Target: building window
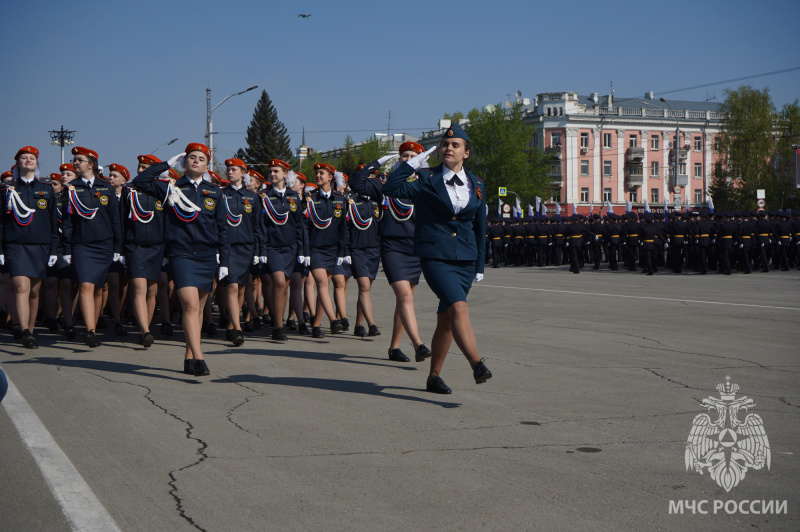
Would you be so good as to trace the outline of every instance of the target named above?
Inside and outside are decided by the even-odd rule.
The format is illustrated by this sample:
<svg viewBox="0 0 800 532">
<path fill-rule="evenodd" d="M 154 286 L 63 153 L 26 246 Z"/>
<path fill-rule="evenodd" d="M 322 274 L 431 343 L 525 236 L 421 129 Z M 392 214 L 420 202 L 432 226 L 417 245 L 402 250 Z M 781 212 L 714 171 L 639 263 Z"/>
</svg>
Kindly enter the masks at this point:
<svg viewBox="0 0 800 532">
<path fill-rule="evenodd" d="M 580 199 L 581 203 L 588 203 L 589 201 L 589 188 L 583 187 L 585 188 L 581 188 Z"/>
<path fill-rule="evenodd" d="M 638 136 L 636 135 L 630 135 L 629 140 L 629 147 L 634 148 L 636 148 L 638 144 Z"/>
<path fill-rule="evenodd" d="M 639 190 L 635 189 L 634 190 L 630 190 L 629 194 L 631 203 L 637 203 L 638 201 L 638 191 Z"/>
<path fill-rule="evenodd" d="M 603 193 L 603 201 L 606 202 L 612 202 L 612 189 L 610 188 L 604 188 Z"/>
<path fill-rule="evenodd" d="M 716 163 L 715 164 L 715 176 L 717 177 L 721 177 L 723 176 L 722 163 L 718 162 Z"/>
<path fill-rule="evenodd" d="M 702 190 L 700 189 L 695 189 L 694 192 L 694 203 L 697 204 L 701 204 L 702 202 Z"/>
<path fill-rule="evenodd" d="M 561 189 L 559 188 L 552 188 L 551 191 L 551 196 L 550 201 L 556 203 L 560 203 L 561 201 Z"/>
<path fill-rule="evenodd" d="M 561 146 L 561 134 L 559 133 L 552 133 L 551 138 L 551 147 Z"/>
<path fill-rule="evenodd" d="M 612 165 L 611 161 L 604 161 L 603 166 L 603 175 L 606 176 L 611 176 L 612 174 Z"/>
<path fill-rule="evenodd" d="M 694 177 L 698 179 L 702 178 L 703 176 L 702 163 L 694 163 Z"/>
<path fill-rule="evenodd" d="M 611 149 L 612 147 L 612 134 L 610 133 L 604 133 L 603 136 L 603 148 L 606 149 Z"/>
<path fill-rule="evenodd" d="M 585 148 L 588 149 L 589 147 L 589 133 L 584 131 L 581 135 L 580 144 L 581 148 Z"/>
<path fill-rule="evenodd" d="M 658 177 L 659 175 L 659 162 L 657 161 L 651 161 L 651 177 Z"/>
<path fill-rule="evenodd" d="M 653 151 L 657 151 L 661 148 L 659 146 L 660 142 L 660 139 L 658 135 L 652 135 L 651 138 L 651 150 Z"/>
<path fill-rule="evenodd" d="M 686 163 L 680 163 L 679 166 L 679 175 L 687 175 L 687 168 Z"/>
<path fill-rule="evenodd" d="M 651 191 L 651 197 L 650 202 L 653 203 L 658 203 L 659 201 L 659 189 L 657 188 L 652 188 Z"/>
<path fill-rule="evenodd" d="M 702 151 L 702 137 L 698 136 L 694 136 L 694 150 L 699 152 Z"/>
<path fill-rule="evenodd" d="M 721 146 L 722 142 L 721 141 L 721 137 L 715 137 L 714 142 L 714 148 L 715 152 L 719 153 L 721 150 Z"/>
<path fill-rule="evenodd" d="M 589 174 L 589 161 L 587 160 L 581 160 L 581 175 L 584 176 L 588 176 Z"/>
</svg>

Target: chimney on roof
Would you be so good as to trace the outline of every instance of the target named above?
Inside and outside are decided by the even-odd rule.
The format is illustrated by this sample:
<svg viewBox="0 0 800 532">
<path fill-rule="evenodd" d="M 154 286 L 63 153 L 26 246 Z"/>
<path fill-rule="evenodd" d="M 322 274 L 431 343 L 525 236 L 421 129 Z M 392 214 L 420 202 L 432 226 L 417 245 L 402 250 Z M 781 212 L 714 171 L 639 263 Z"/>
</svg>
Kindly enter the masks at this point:
<svg viewBox="0 0 800 532">
<path fill-rule="evenodd" d="M 650 92 L 645 93 L 645 98 L 651 100 L 655 100 L 654 96 L 654 92 L 650 91 Z"/>
<path fill-rule="evenodd" d="M 599 101 L 599 96 L 597 92 L 593 92 L 592 94 L 591 92 L 591 98 L 594 103 L 598 103 Z"/>
<path fill-rule="evenodd" d="M 606 101 L 607 107 L 613 107 L 613 94 L 608 94 L 606 97 Z"/>
</svg>

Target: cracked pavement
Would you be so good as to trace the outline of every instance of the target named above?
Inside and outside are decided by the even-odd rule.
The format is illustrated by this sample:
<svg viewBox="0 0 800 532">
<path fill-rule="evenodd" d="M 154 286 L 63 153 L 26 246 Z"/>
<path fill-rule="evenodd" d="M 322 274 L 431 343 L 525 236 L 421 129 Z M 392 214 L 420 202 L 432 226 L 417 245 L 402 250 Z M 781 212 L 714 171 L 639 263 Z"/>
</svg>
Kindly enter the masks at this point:
<svg viewBox="0 0 800 532">
<path fill-rule="evenodd" d="M 741 529 L 796 530 L 800 527 L 800 341 L 800 310 L 743 307 L 749 305 L 800 308 L 800 271 L 745 276 L 639 275 L 587 271 L 577 278 L 563 270 L 510 268 L 487 271 L 488 288 L 477 284 L 470 293 L 470 313 L 481 353 L 495 378 L 475 386 L 468 364 L 453 345 L 442 375 L 455 392 L 445 397 L 424 392 L 427 364 L 397 364 L 386 359 L 394 298 L 382 276 L 373 285 L 374 311 L 383 336 L 361 340 L 345 333 L 318 341 L 291 335 L 287 344 L 272 343 L 265 329 L 235 349 L 220 339 L 203 340 L 211 377 L 195 378 L 182 375 L 181 334 L 168 341 L 160 337 L 149 351 L 135 344 L 135 333 L 120 341 L 104 334 L 102 348 L 91 350 L 41 331 L 39 351 L 25 351 L 0 332 L 0 364 L 122 530 L 389 530 L 402 529 L 716 530 Z M 684 449 L 695 415 L 706 411 L 700 404 L 728 375 L 755 404 L 751 411 L 762 416 L 772 451 L 771 470 L 752 471 L 728 494 L 708 477 L 685 470 Z M 31 466 L 4 410 L 0 407 L 0 441 L 6 451 L 0 461 L 7 480 L 0 484 L 0 524 L 6 529 L 66 529 L 46 485 Z M 789 515 L 668 515 L 669 500 L 788 500 Z M 436 301 L 424 282 L 416 293 L 421 336 L 430 345 Z M 717 302 L 723 305 L 602 296 L 612 294 Z M 512 287 L 533 287 L 564 292 L 519 291 Z M 351 285 L 349 306 L 355 310 L 355 288 Z M 405 338 L 401 349 L 413 352 Z"/>
</svg>

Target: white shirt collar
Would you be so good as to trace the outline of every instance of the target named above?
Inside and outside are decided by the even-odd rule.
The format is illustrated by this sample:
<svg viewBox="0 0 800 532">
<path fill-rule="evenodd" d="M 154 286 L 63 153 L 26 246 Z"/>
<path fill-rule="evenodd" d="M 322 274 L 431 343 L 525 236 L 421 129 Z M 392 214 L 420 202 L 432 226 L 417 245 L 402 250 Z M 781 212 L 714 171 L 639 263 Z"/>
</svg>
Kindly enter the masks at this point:
<svg viewBox="0 0 800 532">
<path fill-rule="evenodd" d="M 82 178 L 85 184 L 86 183 L 89 187 L 93 186 L 94 180 L 94 178 L 90 179 Z"/>
<path fill-rule="evenodd" d="M 20 179 L 27 184 L 31 184 L 35 177 L 29 178 L 31 179 L 26 179 L 21 176 L 20 175 Z"/>
<path fill-rule="evenodd" d="M 457 175 L 463 184 L 463 185 L 467 185 L 468 179 L 465 171 L 463 167 L 458 173 L 453 172 L 453 171 L 446 167 L 443 167 L 444 171 L 443 174 L 443 178 L 446 182 L 450 180 L 454 175 Z"/>
<path fill-rule="evenodd" d="M 320 195 L 324 196 L 326 198 L 330 198 L 332 191 L 332 190 L 326 193 L 320 189 Z"/>
<path fill-rule="evenodd" d="M 192 185 L 196 188 L 203 182 L 203 180 L 202 175 L 200 178 L 196 180 L 192 180 L 192 179 L 187 177 Z"/>
<path fill-rule="evenodd" d="M 231 183 L 230 188 L 237 191 L 242 189 L 243 187 L 243 185 L 238 186 L 238 187 L 232 184 Z"/>
<path fill-rule="evenodd" d="M 278 189 L 274 187 L 273 188 L 279 195 L 283 196 L 285 193 L 286 192 L 286 188 L 282 189 Z"/>
</svg>

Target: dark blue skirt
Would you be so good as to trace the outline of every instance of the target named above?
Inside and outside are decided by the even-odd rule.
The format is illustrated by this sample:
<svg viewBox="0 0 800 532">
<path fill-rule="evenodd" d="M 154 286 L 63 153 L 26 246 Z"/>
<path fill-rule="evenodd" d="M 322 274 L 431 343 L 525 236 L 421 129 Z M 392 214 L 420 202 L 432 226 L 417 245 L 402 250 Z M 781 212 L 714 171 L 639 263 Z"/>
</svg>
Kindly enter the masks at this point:
<svg viewBox="0 0 800 532">
<path fill-rule="evenodd" d="M 23 276 L 33 278 L 45 279 L 47 275 L 47 264 L 49 256 L 49 246 L 42 244 L 29 244 L 7 243 L 4 246 L 5 262 L 11 277 Z"/>
<path fill-rule="evenodd" d="M 143 278 L 153 281 L 157 281 L 160 276 L 165 250 L 165 244 L 151 246 L 144 246 L 134 245 L 126 246 L 125 251 L 129 275 L 130 278 Z"/>
<path fill-rule="evenodd" d="M 113 242 L 110 240 L 84 244 L 74 244 L 72 250 L 72 265 L 73 279 L 78 283 L 90 283 L 102 287 L 105 283 L 106 278 L 111 264 L 113 260 Z"/>
<path fill-rule="evenodd" d="M 303 277 L 308 277 L 310 273 L 309 271 L 309 267 L 307 267 L 295 261 L 292 273 L 298 273 Z"/>
<path fill-rule="evenodd" d="M 453 303 L 466 300 L 475 275 L 475 261 L 443 261 L 432 259 L 421 259 L 421 267 L 426 281 L 434 293 L 440 300 L 437 313 L 445 312 Z"/>
<path fill-rule="evenodd" d="M 294 245 L 277 248 L 267 247 L 266 253 L 267 253 L 266 273 L 271 274 L 277 272 L 283 272 L 288 279 L 290 277 L 297 263 L 297 246 Z"/>
<path fill-rule="evenodd" d="M 340 265 L 335 265 L 334 268 L 333 275 L 342 275 L 348 278 L 353 276 L 351 264 L 343 263 Z"/>
<path fill-rule="evenodd" d="M 124 274 L 126 271 L 126 267 L 122 265 L 120 261 L 114 262 L 112 260 L 112 262 L 109 268 L 109 273 L 111 273 Z"/>
<path fill-rule="evenodd" d="M 390 284 L 400 281 L 407 281 L 414 285 L 418 285 L 421 273 L 421 267 L 420 258 L 414 255 L 396 251 L 383 251 L 381 256 L 384 272 Z"/>
<path fill-rule="evenodd" d="M 250 275 L 250 269 L 253 264 L 255 249 L 255 244 L 240 244 L 230 244 L 230 251 L 228 263 L 228 275 L 222 280 L 224 284 L 232 284 L 247 285 Z"/>
<path fill-rule="evenodd" d="M 371 248 L 351 249 L 350 252 L 352 263 L 351 268 L 353 276 L 357 278 L 366 277 L 375 280 L 380 264 L 380 254 L 379 247 L 369 247 Z"/>
<path fill-rule="evenodd" d="M 214 278 L 217 271 L 217 263 L 215 255 L 204 257 L 200 256 L 188 257 L 183 256 L 175 257 L 170 257 L 168 265 L 173 282 L 176 290 L 185 287 L 195 287 L 203 291 L 208 292 L 212 291 Z"/>
<path fill-rule="evenodd" d="M 310 270 L 320 269 L 325 269 L 328 273 L 333 274 L 336 268 L 337 256 L 338 247 L 319 248 L 310 249 L 311 259 Z"/>
</svg>

